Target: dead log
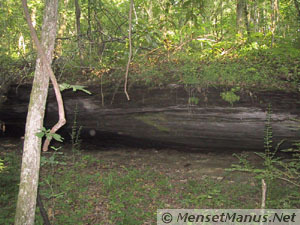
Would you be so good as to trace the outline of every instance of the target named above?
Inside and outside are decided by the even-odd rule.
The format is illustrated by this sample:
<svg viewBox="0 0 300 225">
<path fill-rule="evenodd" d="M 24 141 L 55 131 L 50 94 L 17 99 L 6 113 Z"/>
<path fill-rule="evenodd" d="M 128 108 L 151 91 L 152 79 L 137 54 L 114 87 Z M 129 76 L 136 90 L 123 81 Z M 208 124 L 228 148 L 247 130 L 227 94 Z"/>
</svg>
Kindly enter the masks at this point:
<svg viewBox="0 0 300 225">
<path fill-rule="evenodd" d="M 100 87 L 92 86 L 87 88 L 92 92 L 92 96 L 77 92 L 68 91 L 63 94 L 67 119 L 66 129 L 70 132 L 76 109 L 78 126 L 82 126 L 82 137 L 90 141 L 94 140 L 100 142 L 114 135 L 118 137 L 116 141 L 138 142 L 145 143 L 159 143 L 165 146 L 177 146 L 203 150 L 207 149 L 214 150 L 259 150 L 264 148 L 264 129 L 268 104 L 272 104 L 272 122 L 274 142 L 286 139 L 290 142 L 299 138 L 299 125 L 300 111 L 299 94 L 276 91 L 250 93 L 245 91 L 239 93 L 240 100 L 232 105 L 222 99 L 220 95 L 223 89 L 198 90 L 175 85 L 164 88 L 155 88 L 135 87 L 130 89 L 131 102 L 127 100 L 121 89 L 115 93 L 114 88 L 104 87 L 104 104 L 102 100 Z M 25 86 L 19 88 L 17 95 L 12 87 L 7 100 L 0 110 L 0 120 L 5 121 L 8 133 L 16 132 L 16 127 L 21 130 L 25 120 L 30 89 Z M 47 108 L 46 123 L 49 127 L 57 120 L 56 116 L 57 108 L 54 93 L 50 92 Z"/>
</svg>

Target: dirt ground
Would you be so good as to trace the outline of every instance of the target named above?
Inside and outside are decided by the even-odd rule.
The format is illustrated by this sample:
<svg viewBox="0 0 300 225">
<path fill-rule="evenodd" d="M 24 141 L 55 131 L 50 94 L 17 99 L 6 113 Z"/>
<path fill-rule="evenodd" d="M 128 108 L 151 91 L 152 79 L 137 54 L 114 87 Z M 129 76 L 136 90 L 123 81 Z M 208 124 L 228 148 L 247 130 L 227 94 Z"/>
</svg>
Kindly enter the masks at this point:
<svg viewBox="0 0 300 225">
<path fill-rule="evenodd" d="M 176 188 L 183 188 L 180 184 L 184 184 L 193 181 L 201 181 L 207 178 L 212 179 L 219 183 L 223 181 L 229 182 L 231 184 L 236 183 L 249 185 L 254 187 L 255 185 L 252 181 L 250 174 L 239 172 L 233 173 L 225 170 L 239 162 L 237 157 L 233 155 L 233 152 L 199 151 L 190 151 L 175 149 L 136 148 L 123 146 L 113 147 L 105 147 L 92 144 L 82 143 L 80 158 L 88 157 L 87 164 L 80 171 L 81 175 L 105 174 L 111 171 L 121 171 L 127 168 L 134 168 L 140 171 L 149 171 L 149 167 L 156 174 L 164 174 L 174 186 L 174 193 L 183 191 Z M 88 184 L 87 195 L 97 200 L 92 206 L 94 209 L 92 214 L 87 214 L 86 218 L 90 219 L 95 224 L 102 224 L 101 221 L 109 221 L 110 212 L 108 199 L 99 192 L 103 188 L 99 186 L 99 182 L 94 181 Z M 21 158 L 22 150 L 22 140 L 10 138 L 2 138 L 0 141 L 0 156 L 7 151 L 16 152 Z M 165 199 L 166 207 L 179 208 L 182 207 L 175 195 Z M 253 152 L 239 152 L 248 155 L 248 160 L 257 165 L 261 163 L 261 159 Z M 71 151 L 72 147 L 70 144 L 63 144 L 61 150 L 67 158 L 71 159 L 72 153 Z M 51 200 L 47 206 L 50 219 L 58 216 L 61 212 L 52 210 Z M 62 171 L 66 171 L 73 165 L 69 159 L 67 166 L 59 166 L 56 168 L 66 168 Z M 45 177 L 49 170 L 41 168 L 41 177 Z M 153 217 L 150 221 L 142 224 L 152 224 Z M 253 196 L 241 196 L 244 198 L 251 198 L 252 201 Z M 254 199 L 259 205 L 260 199 Z M 42 189 L 42 191 L 47 191 L 48 188 Z M 154 211 L 156 206 L 152 206 Z M 149 210 L 145 205 L 145 210 Z M 152 187 L 153 183 L 148 185 Z M 49 153 L 42 153 L 47 155 Z M 255 196 L 259 198 L 259 195 Z"/>
<path fill-rule="evenodd" d="M 205 151 L 185 151 L 185 149 L 161 149 L 149 148 L 145 149 L 122 146 L 114 147 L 104 147 L 102 146 L 98 147 L 94 144 L 87 144 L 85 149 L 83 144 L 83 154 L 87 153 L 104 162 L 110 164 L 111 168 L 129 166 L 139 168 L 151 167 L 157 171 L 162 171 L 170 177 L 177 179 L 182 182 L 188 179 L 193 178 L 197 179 L 209 177 L 218 179 L 219 180 L 224 178 L 227 174 L 225 170 L 231 167 L 232 164 L 236 164 L 240 161 L 238 159 L 234 154 L 234 152 Z M 2 138 L 0 141 L 0 151 L 20 149 L 20 155 L 22 151 L 22 140 L 15 138 Z M 237 154 L 243 154 L 248 155 L 248 160 L 257 165 L 262 160 L 253 152 L 242 151 L 240 152 L 235 152 Z M 62 151 L 68 152 L 72 147 L 68 144 L 62 147 Z"/>
</svg>

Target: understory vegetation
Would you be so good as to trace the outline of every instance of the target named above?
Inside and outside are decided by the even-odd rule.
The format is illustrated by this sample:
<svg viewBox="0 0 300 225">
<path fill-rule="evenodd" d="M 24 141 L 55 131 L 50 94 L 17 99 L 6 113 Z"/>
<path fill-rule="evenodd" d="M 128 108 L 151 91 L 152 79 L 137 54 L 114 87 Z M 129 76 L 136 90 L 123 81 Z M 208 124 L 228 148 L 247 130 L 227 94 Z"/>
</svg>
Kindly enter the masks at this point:
<svg viewBox="0 0 300 225">
<path fill-rule="evenodd" d="M 260 45 L 256 42 L 252 43 L 245 43 L 240 46 L 236 43 L 232 43 L 229 47 L 232 51 L 226 55 L 221 55 L 223 49 L 222 45 L 228 45 L 228 43 L 218 43 L 217 47 L 212 46 L 210 50 L 214 49 L 216 53 L 212 52 L 206 53 L 201 50 L 193 52 L 185 50 L 168 56 L 167 52 L 163 49 L 157 50 L 155 55 L 151 56 L 137 56 L 138 59 L 132 62 L 130 71 L 129 82 L 130 86 L 135 85 L 140 85 L 152 87 L 165 86 L 169 84 L 180 84 L 188 86 L 193 86 L 202 88 L 217 87 L 225 88 L 227 90 L 233 87 L 237 87 L 249 90 L 273 90 L 296 91 L 299 89 L 300 77 L 300 50 L 296 49 L 292 46 L 283 44 L 272 48 L 264 48 L 265 45 Z M 97 64 L 93 65 L 89 65 L 87 70 L 82 74 L 80 67 L 73 66 L 71 61 L 67 58 L 64 58 L 66 65 L 55 65 L 64 69 L 58 67 L 57 71 L 59 82 L 76 83 L 80 83 L 92 85 L 119 86 L 123 85 L 124 79 L 125 67 L 116 66 L 110 65 L 109 68 L 104 69 Z M 30 62 L 11 62 L 11 59 L 5 58 L 1 63 L 4 67 L 1 74 L 3 80 L 15 79 L 14 82 L 19 83 L 29 82 L 33 76 L 34 66 L 34 61 Z"/>
<path fill-rule="evenodd" d="M 42 166 L 40 184 L 40 194 L 49 217 L 50 221 L 55 224 L 154 224 L 156 220 L 156 209 L 161 208 L 242 208 L 246 209 L 253 208 L 260 208 L 261 202 L 261 181 L 249 172 L 231 172 L 223 170 L 213 175 L 202 173 L 203 164 L 196 160 L 190 160 L 191 165 L 176 163 L 179 158 L 188 154 L 173 151 L 173 165 L 156 163 L 158 157 L 165 157 L 166 162 L 170 153 L 161 152 L 157 153 L 152 149 L 144 150 L 107 150 L 98 152 L 92 151 L 85 151 L 74 154 L 71 150 L 71 146 L 64 146 L 59 155 L 55 152 L 45 153 L 42 159 Z M 0 153 L 5 162 L 6 167 L 0 174 L 0 224 L 8 225 L 13 224 L 18 185 L 21 155 L 18 146 L 10 145 L 9 150 Z M 300 208 L 299 187 L 275 178 L 268 186 L 268 191 L 266 203 L 266 208 Z M 264 161 L 253 157 L 255 154 L 251 152 L 252 162 L 261 167 Z M 37 208 L 36 225 L 44 224 Z M 156 158 L 155 161 L 148 156 L 154 154 Z M 199 159 L 205 158 L 205 154 L 199 155 Z M 197 157 L 193 154 L 192 159 Z M 131 160 L 127 160 L 130 155 Z"/>
<path fill-rule="evenodd" d="M 129 85 L 164 86 L 170 84 L 192 85 L 203 88 L 210 87 L 222 87 L 227 91 L 234 87 L 263 90 L 267 89 L 293 91 L 299 88 L 300 76 L 299 1 L 249 1 L 245 0 L 237 1 L 216 1 L 196 0 L 177 1 L 169 0 L 148 2 L 144 0 L 134 1 L 132 20 L 132 38 L 128 37 L 128 24 L 129 2 L 118 0 L 110 1 L 102 0 L 74 1 L 65 0 L 60 3 L 60 17 L 58 23 L 58 33 L 52 66 L 59 82 L 76 83 L 86 83 L 95 85 L 122 86 L 129 52 L 129 44 L 131 40 L 133 53 L 129 69 Z M 2 27 L 0 50 L 0 83 L 3 87 L 7 83 L 13 82 L 21 84 L 32 80 L 35 66 L 36 54 L 30 43 L 30 37 L 22 13 L 20 2 L 6 1 L 0 5 Z M 29 1 L 33 22 L 37 28 L 41 25 L 43 1 Z"/>
</svg>

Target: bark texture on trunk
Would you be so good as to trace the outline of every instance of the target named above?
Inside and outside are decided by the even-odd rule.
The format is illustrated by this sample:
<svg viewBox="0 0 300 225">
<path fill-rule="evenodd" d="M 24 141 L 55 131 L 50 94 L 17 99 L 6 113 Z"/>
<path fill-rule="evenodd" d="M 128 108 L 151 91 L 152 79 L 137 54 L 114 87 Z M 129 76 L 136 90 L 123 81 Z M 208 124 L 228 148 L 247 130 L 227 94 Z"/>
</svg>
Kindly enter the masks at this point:
<svg viewBox="0 0 300 225">
<path fill-rule="evenodd" d="M 80 59 L 81 67 L 83 66 L 83 54 L 82 56 L 83 45 L 81 41 L 81 22 L 80 24 L 81 11 L 80 6 L 78 0 L 75 0 L 75 9 L 76 23 L 77 39 L 79 55 Z"/>
<path fill-rule="evenodd" d="M 37 60 L 35 74 L 31 92 L 26 123 L 25 138 L 24 143 L 19 192 L 16 212 L 15 221 L 15 225 L 30 225 L 34 224 L 36 205 L 37 190 L 39 178 L 40 161 L 41 143 L 41 139 L 36 136 L 36 133 L 40 131 L 43 126 L 43 123 L 45 111 L 45 106 L 48 93 L 49 79 L 47 72 L 46 66 L 41 63 L 40 56 Z M 51 63 L 57 29 L 58 0 L 47 0 L 45 8 L 43 21 L 41 41 L 48 61 Z"/>
<path fill-rule="evenodd" d="M 237 0 L 236 16 L 237 32 L 237 33 L 242 35 L 244 27 L 244 11 L 246 3 L 245 0 Z"/>
</svg>

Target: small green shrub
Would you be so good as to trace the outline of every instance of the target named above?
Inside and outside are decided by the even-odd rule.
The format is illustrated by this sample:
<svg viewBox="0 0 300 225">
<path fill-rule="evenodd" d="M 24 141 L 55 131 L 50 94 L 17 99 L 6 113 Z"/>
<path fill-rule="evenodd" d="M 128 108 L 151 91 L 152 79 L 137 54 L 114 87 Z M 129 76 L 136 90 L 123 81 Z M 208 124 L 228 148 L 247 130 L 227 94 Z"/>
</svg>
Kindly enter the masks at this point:
<svg viewBox="0 0 300 225">
<path fill-rule="evenodd" d="M 240 89 L 238 88 L 231 88 L 231 90 L 226 92 L 223 92 L 219 95 L 223 98 L 222 99 L 228 102 L 232 105 L 234 104 L 232 103 L 239 101 L 240 99 L 240 97 L 234 93 L 236 92 Z"/>
<path fill-rule="evenodd" d="M 198 105 L 199 101 L 199 98 L 197 97 L 189 97 L 188 101 L 189 105 Z"/>
</svg>

